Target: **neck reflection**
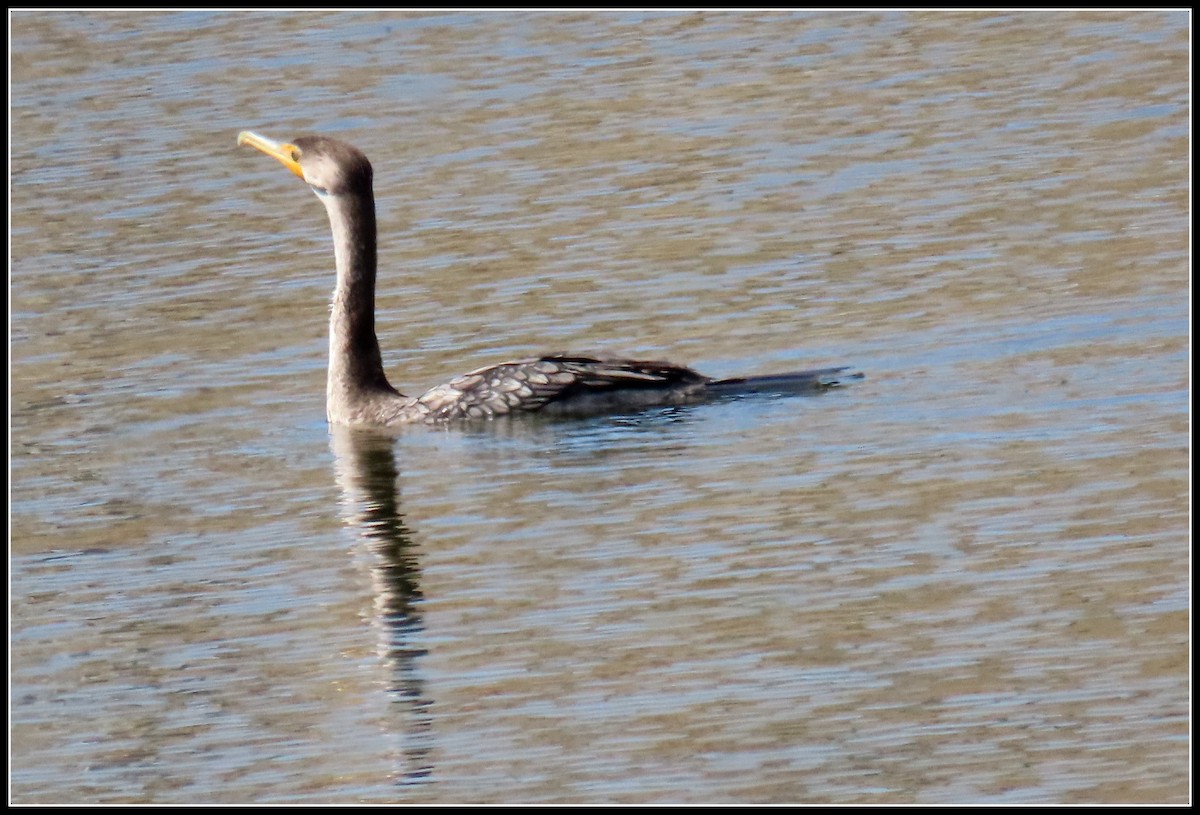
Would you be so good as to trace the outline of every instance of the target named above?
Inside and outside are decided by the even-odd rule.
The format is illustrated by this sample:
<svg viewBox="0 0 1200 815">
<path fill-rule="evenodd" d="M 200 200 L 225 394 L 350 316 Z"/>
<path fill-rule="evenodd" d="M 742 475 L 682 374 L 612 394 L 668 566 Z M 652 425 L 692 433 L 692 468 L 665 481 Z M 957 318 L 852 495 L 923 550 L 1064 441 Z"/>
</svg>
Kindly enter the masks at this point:
<svg viewBox="0 0 1200 815">
<path fill-rule="evenodd" d="M 432 701 L 425 696 L 424 682 L 418 670 L 418 659 L 428 653 L 419 644 L 423 628 L 421 614 L 420 569 L 416 547 L 400 510 L 398 472 L 394 451 L 395 437 L 331 426 L 331 446 L 334 454 L 337 481 L 343 493 L 342 508 L 344 523 L 356 533 L 356 545 L 367 554 L 373 600 L 372 624 L 378 635 L 377 647 L 382 664 L 387 668 L 386 688 L 398 723 L 394 733 L 402 739 L 398 751 L 397 784 L 424 783 L 431 777 L 432 719 L 430 711 Z"/>
</svg>

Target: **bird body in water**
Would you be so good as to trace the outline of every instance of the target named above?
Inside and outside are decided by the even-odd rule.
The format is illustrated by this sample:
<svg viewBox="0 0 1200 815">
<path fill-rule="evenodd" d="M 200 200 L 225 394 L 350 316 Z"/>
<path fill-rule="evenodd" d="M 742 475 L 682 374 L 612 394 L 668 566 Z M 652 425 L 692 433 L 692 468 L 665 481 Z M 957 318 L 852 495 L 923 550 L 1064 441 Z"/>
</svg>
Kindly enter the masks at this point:
<svg viewBox="0 0 1200 815">
<path fill-rule="evenodd" d="M 580 416 L 624 412 L 658 406 L 685 405 L 749 393 L 809 393 L 837 386 L 862 374 L 847 374 L 847 368 L 832 368 L 777 375 L 715 380 L 684 366 L 663 362 L 625 359 L 602 355 L 556 354 L 505 362 L 472 371 L 412 398 L 401 394 L 386 379 L 374 324 L 377 251 L 372 165 L 361 151 L 345 142 L 321 136 L 304 137 L 284 144 L 245 130 L 238 137 L 238 145 L 249 145 L 273 157 L 309 184 L 326 208 L 333 233 L 337 278 L 330 317 L 330 353 L 327 386 L 327 416 L 330 422 L 347 425 L 386 426 L 491 418 L 523 413 L 563 416 Z"/>
</svg>

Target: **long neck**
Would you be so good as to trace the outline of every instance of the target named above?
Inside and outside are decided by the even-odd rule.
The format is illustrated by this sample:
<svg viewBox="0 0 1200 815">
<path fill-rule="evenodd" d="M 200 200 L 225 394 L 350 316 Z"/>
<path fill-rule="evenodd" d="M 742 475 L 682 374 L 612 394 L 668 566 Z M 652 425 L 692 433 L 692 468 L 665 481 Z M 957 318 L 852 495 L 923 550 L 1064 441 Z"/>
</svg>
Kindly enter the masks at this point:
<svg viewBox="0 0 1200 815">
<path fill-rule="evenodd" d="M 379 345 L 375 332 L 376 232 L 374 204 L 371 191 L 323 198 L 330 218 L 335 250 L 337 280 L 332 302 L 330 325 L 330 353 L 327 386 L 327 408 L 331 414 L 354 403 L 358 397 L 382 391 L 395 394 L 384 373 Z"/>
</svg>

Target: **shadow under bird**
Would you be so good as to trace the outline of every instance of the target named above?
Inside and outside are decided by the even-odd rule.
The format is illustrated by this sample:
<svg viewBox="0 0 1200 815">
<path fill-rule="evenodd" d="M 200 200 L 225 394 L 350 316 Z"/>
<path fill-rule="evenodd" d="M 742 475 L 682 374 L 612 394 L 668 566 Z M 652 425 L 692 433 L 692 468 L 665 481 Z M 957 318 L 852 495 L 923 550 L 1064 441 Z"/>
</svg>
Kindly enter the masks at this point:
<svg viewBox="0 0 1200 815">
<path fill-rule="evenodd" d="M 284 144 L 245 130 L 238 135 L 237 145 L 249 145 L 276 159 L 307 183 L 327 209 L 333 236 L 337 274 L 330 319 L 330 353 L 327 384 L 327 418 L 334 424 L 381 427 L 489 418 L 526 413 L 559 416 L 583 416 L 634 411 L 657 406 L 689 405 L 745 394 L 798 394 L 818 392 L 860 377 L 843 367 L 744 378 L 714 379 L 677 364 L 585 354 L 559 353 L 505 362 L 471 371 L 415 397 L 402 395 L 387 381 L 374 325 L 377 245 L 372 166 L 364 154 L 350 144 L 328 137 L 308 136 Z"/>
</svg>

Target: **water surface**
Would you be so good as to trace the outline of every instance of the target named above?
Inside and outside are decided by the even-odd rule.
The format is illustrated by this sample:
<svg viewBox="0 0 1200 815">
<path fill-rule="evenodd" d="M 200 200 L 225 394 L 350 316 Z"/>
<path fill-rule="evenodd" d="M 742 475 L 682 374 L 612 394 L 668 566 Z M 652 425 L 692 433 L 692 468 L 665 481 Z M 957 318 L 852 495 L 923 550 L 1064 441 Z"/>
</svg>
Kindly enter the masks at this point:
<svg viewBox="0 0 1200 815">
<path fill-rule="evenodd" d="M 17 803 L 1027 803 L 1178 803 L 1190 800 L 1189 17 L 1186 13 L 792 13 L 776 12 L 16 13 L 11 16 L 10 798 Z M 378 436 L 333 431 L 324 423 L 324 330 L 333 265 L 324 213 L 294 176 L 233 140 L 246 127 L 280 138 L 323 131 L 355 142 L 374 160 L 382 239 L 378 329 L 394 384 L 410 393 L 482 364 L 539 351 L 594 348 L 675 360 L 720 377 L 852 363 L 867 379 L 821 398 L 762 399 L 588 422 L 512 424 Z"/>
</svg>

